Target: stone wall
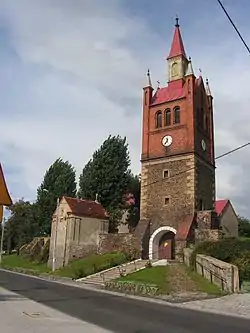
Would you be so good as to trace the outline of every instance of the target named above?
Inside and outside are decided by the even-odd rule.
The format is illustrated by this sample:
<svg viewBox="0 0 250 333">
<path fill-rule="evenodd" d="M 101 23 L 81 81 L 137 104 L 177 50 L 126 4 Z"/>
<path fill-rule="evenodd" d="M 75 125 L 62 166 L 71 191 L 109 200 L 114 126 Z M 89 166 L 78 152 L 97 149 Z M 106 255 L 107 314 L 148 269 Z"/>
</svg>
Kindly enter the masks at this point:
<svg viewBox="0 0 250 333">
<path fill-rule="evenodd" d="M 204 210 L 202 211 L 198 211 L 197 214 L 197 228 L 200 229 L 218 229 L 219 227 L 219 219 L 214 211 L 208 210 Z"/>
<path fill-rule="evenodd" d="M 29 243 L 24 245 L 19 249 L 18 253 L 22 256 L 27 258 L 32 261 L 41 262 L 45 262 L 48 260 L 49 254 L 50 238 L 48 237 L 36 237 Z"/>
<path fill-rule="evenodd" d="M 98 247 L 97 243 L 96 245 L 75 244 L 73 244 L 73 243 L 69 245 L 69 261 L 76 259 L 81 259 L 98 253 Z"/>
<path fill-rule="evenodd" d="M 209 256 L 197 254 L 196 259 L 195 266 L 197 273 L 209 280 L 214 284 L 221 288 L 221 290 L 234 293 L 238 293 L 240 289 L 239 284 L 239 274 L 238 267 L 234 265 L 230 264 Z M 190 249 L 184 249 L 184 263 L 189 266 L 193 263 L 191 263 L 192 250 Z"/>
<path fill-rule="evenodd" d="M 104 234 L 100 235 L 100 239 L 99 243 L 98 252 L 100 254 L 118 251 L 122 252 L 131 257 L 131 259 L 136 259 L 140 257 L 141 252 L 141 248 L 139 239 L 133 234 L 129 233 L 125 233 L 121 234 Z"/>
<path fill-rule="evenodd" d="M 220 230 L 216 229 L 213 230 L 209 229 L 205 229 L 201 230 L 197 229 L 195 231 L 195 243 L 196 245 L 201 243 L 205 241 L 217 241 L 222 238 L 222 233 Z"/>
</svg>

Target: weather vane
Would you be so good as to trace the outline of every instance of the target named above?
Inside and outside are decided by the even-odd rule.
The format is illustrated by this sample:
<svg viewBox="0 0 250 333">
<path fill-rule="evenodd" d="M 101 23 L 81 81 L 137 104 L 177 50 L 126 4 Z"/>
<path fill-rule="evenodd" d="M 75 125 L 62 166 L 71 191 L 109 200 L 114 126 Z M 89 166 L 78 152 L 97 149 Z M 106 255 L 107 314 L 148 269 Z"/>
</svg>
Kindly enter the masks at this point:
<svg viewBox="0 0 250 333">
<path fill-rule="evenodd" d="M 158 85 L 158 90 L 160 87 L 160 81 L 158 79 L 157 83 Z"/>
</svg>

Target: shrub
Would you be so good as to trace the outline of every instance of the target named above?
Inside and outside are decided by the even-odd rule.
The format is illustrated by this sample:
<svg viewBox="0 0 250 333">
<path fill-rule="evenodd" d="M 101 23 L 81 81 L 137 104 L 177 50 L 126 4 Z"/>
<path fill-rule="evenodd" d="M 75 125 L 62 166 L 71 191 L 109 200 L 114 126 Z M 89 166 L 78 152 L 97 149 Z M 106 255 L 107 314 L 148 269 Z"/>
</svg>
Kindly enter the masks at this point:
<svg viewBox="0 0 250 333">
<path fill-rule="evenodd" d="M 218 259 L 238 266 L 240 278 L 240 281 L 246 280 L 250 280 L 250 239 L 245 239 L 243 240 L 235 238 L 228 238 L 215 242 L 206 242 L 202 243 L 197 246 L 192 254 L 192 259 L 191 259 L 193 266 L 195 262 L 195 258 L 197 254 L 203 254 L 211 256 Z"/>
</svg>

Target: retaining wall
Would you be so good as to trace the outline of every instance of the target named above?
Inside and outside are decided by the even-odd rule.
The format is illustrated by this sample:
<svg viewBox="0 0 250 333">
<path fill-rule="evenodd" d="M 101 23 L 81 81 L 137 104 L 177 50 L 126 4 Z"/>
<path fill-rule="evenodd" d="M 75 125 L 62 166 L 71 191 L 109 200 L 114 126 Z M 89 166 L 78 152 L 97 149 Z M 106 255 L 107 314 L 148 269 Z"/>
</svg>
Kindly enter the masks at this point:
<svg viewBox="0 0 250 333">
<path fill-rule="evenodd" d="M 211 281 L 214 284 L 221 288 L 222 290 L 233 293 L 237 293 L 240 291 L 239 282 L 239 274 L 238 267 L 229 263 L 225 262 L 209 256 L 198 254 L 196 257 L 195 268 L 198 274 L 199 274 Z M 189 266 L 192 264 L 191 259 L 192 253 L 191 249 L 186 248 L 184 251 L 184 263 Z"/>
</svg>

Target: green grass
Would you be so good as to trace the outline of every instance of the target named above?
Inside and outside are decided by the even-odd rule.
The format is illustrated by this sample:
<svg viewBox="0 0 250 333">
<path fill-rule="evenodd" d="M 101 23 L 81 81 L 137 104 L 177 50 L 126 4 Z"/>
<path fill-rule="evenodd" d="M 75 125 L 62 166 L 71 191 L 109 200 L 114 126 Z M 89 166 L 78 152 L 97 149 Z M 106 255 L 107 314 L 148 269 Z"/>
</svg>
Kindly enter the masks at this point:
<svg viewBox="0 0 250 333">
<path fill-rule="evenodd" d="M 168 280 L 169 270 L 168 266 L 155 266 L 157 267 L 146 268 L 123 277 L 122 277 L 117 280 L 121 281 L 134 282 L 132 283 L 144 284 L 155 285 L 159 287 L 162 292 L 168 293 L 170 290 Z"/>
<path fill-rule="evenodd" d="M 36 275 L 45 273 L 53 275 L 62 277 L 66 277 L 75 279 L 83 277 L 106 269 L 119 265 L 127 261 L 126 256 L 122 253 L 116 252 L 118 253 L 111 253 L 100 255 L 93 255 L 87 258 L 83 259 L 75 260 L 71 262 L 66 266 L 53 272 L 47 267 L 47 263 L 42 263 L 33 262 L 25 258 L 20 255 L 14 254 L 3 256 L 3 261 L 1 267 L 12 270 L 18 270 L 23 272 L 36 274 Z"/>
<path fill-rule="evenodd" d="M 46 263 L 40 263 L 32 262 L 25 258 L 16 254 L 13 254 L 9 255 L 5 255 L 1 258 L 3 259 L 1 266 L 2 268 L 11 269 L 15 269 L 15 268 L 29 271 L 33 271 L 39 273 L 47 273 L 51 270 L 48 268 Z"/>
<path fill-rule="evenodd" d="M 122 253 L 116 252 L 118 253 L 111 253 L 100 255 L 93 255 L 84 259 L 75 260 L 69 263 L 70 264 L 61 269 L 57 270 L 54 274 L 59 276 L 68 277 L 76 279 L 84 277 L 88 275 L 96 273 L 101 271 L 121 264 L 127 262 L 126 256 Z"/>
<path fill-rule="evenodd" d="M 213 284 L 207 279 L 197 273 L 189 267 L 186 267 L 185 265 L 185 269 L 187 273 L 187 274 L 192 280 L 195 284 L 197 289 L 197 291 L 204 292 L 210 295 L 221 295 L 225 294 L 218 286 Z"/>
<path fill-rule="evenodd" d="M 117 279 L 119 281 L 143 284 L 155 285 L 159 287 L 162 293 L 169 294 L 169 293 L 196 292 L 203 292 L 210 295 L 222 295 L 223 293 L 220 288 L 215 285 L 189 268 L 182 264 L 166 266 L 158 266 L 144 269 L 130 274 L 124 277 Z"/>
</svg>

